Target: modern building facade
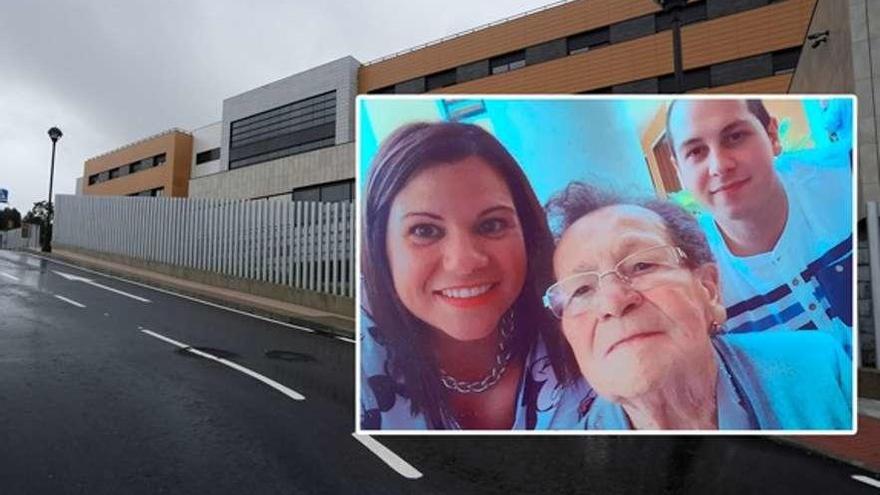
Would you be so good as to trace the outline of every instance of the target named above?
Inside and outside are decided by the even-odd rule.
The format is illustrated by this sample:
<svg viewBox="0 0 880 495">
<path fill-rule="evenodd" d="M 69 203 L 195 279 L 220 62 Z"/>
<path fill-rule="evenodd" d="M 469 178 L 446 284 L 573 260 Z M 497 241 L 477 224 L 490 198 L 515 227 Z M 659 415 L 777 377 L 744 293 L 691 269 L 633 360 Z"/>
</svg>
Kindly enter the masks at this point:
<svg viewBox="0 0 880 495">
<path fill-rule="evenodd" d="M 90 159 L 85 162 L 82 184 L 82 193 L 86 195 L 170 196 L 175 197 L 187 197 L 192 155 L 192 135 L 176 128 L 144 139 Z"/>
<path fill-rule="evenodd" d="M 578 0 L 554 6 L 443 41 L 366 64 L 360 72 L 360 91 L 366 93 L 668 93 L 677 92 L 674 82 L 671 16 L 651 0 L 613 0 L 601 2 Z M 690 2 L 682 11 L 682 49 L 686 91 L 787 93 L 801 53 L 816 0 L 699 0 Z"/>
<path fill-rule="evenodd" d="M 226 99 L 223 103 L 223 115 L 215 148 L 219 148 L 219 157 L 214 164 L 195 164 L 190 185 L 190 197 L 340 201 L 353 199 L 354 165 L 354 102 L 357 91 L 357 75 L 360 63 L 352 57 L 346 57 Z M 213 139 L 209 134 L 218 132 L 212 127 L 196 133 L 199 150 Z"/>
</svg>

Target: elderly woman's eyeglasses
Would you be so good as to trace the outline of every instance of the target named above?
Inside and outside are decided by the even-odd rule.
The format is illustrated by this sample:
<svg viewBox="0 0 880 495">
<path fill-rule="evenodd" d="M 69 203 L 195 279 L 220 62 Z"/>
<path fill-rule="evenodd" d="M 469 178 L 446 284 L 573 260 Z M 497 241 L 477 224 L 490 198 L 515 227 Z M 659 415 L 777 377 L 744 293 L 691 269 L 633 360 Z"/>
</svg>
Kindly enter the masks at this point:
<svg viewBox="0 0 880 495">
<path fill-rule="evenodd" d="M 566 278 L 549 287 L 543 298 L 544 304 L 558 318 L 577 316 L 591 309 L 602 278 L 613 273 L 624 283 L 636 290 L 647 290 L 663 282 L 664 276 L 672 270 L 680 267 L 686 255 L 679 247 L 665 245 L 648 248 L 629 255 L 618 262 L 613 270 L 602 273 L 596 271 L 579 273 Z"/>
</svg>

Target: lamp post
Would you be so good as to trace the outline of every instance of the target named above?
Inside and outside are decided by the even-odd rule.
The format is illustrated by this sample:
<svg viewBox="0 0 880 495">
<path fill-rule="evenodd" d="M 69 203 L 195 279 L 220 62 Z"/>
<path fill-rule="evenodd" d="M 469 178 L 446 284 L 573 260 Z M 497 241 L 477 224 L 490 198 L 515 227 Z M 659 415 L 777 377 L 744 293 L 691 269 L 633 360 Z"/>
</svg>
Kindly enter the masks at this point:
<svg viewBox="0 0 880 495">
<path fill-rule="evenodd" d="M 50 175 L 48 205 L 46 215 L 45 227 L 46 231 L 43 235 L 43 241 L 42 252 L 51 252 L 52 224 L 51 226 L 53 213 L 52 199 L 54 172 L 54 168 L 56 144 L 63 134 L 58 127 L 52 127 L 48 130 L 48 134 L 52 142 L 52 149 Z"/>
<path fill-rule="evenodd" d="M 683 93 L 684 89 L 684 80 L 682 62 L 681 33 L 681 22 L 680 15 L 681 9 L 686 6 L 687 0 L 654 0 L 662 9 L 665 12 L 671 14 L 671 22 L 673 34 L 673 48 L 674 70 L 676 85 L 676 93 Z"/>
</svg>

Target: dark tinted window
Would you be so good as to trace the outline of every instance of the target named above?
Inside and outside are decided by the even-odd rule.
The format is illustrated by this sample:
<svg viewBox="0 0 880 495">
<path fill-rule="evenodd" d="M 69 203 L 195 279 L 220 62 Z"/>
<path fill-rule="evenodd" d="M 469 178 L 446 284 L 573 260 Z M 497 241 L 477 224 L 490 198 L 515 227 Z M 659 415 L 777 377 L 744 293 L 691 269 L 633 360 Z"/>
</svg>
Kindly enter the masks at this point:
<svg viewBox="0 0 880 495">
<path fill-rule="evenodd" d="M 679 15 L 681 26 L 709 19 L 708 18 L 706 1 L 699 2 L 692 2 L 682 9 Z M 656 13 L 655 22 L 656 31 L 658 32 L 672 28 L 672 16 L 671 12 L 661 12 Z"/>
<path fill-rule="evenodd" d="M 773 70 L 774 74 L 781 74 L 791 72 L 793 72 L 797 65 L 801 51 L 801 47 L 789 48 L 791 49 L 781 50 L 773 53 Z"/>
<path fill-rule="evenodd" d="M 196 165 L 216 160 L 220 158 L 220 148 L 216 148 L 197 153 L 196 158 Z"/>
<path fill-rule="evenodd" d="M 235 168 L 251 164 L 274 159 L 335 144 L 335 108 L 336 98 L 335 91 L 308 98 L 236 121 L 231 124 L 230 147 L 230 168 Z"/>
<path fill-rule="evenodd" d="M 427 76 L 426 81 L 426 87 L 427 91 L 437 89 L 456 84 L 456 70 L 452 69 Z"/>
<path fill-rule="evenodd" d="M 525 66 L 525 50 L 520 50 L 515 52 L 514 52 L 490 59 L 490 68 L 492 74 L 498 74 L 521 68 Z"/>
<path fill-rule="evenodd" d="M 316 201 L 327 202 L 350 201 L 354 199 L 353 191 L 354 187 L 354 180 L 341 181 L 294 189 L 292 193 L 292 199 L 295 201 Z"/>
<path fill-rule="evenodd" d="M 568 54 L 574 54 L 579 53 L 610 44 L 610 31 L 608 27 L 597 29 L 574 35 L 568 37 L 567 42 Z"/>
</svg>

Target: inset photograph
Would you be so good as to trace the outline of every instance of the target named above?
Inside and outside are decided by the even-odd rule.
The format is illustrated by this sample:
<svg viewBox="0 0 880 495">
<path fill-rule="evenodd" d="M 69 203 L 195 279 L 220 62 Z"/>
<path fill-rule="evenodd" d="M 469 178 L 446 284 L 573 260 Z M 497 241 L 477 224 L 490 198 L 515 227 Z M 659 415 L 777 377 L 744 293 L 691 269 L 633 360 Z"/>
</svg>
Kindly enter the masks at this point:
<svg viewBox="0 0 880 495">
<path fill-rule="evenodd" d="M 359 237 L 357 430 L 372 433 L 472 432 L 487 433 L 549 432 L 592 433 L 854 433 L 854 285 L 853 278 L 855 99 L 849 96 L 527 97 L 469 96 L 361 96 L 357 102 Z"/>
</svg>

